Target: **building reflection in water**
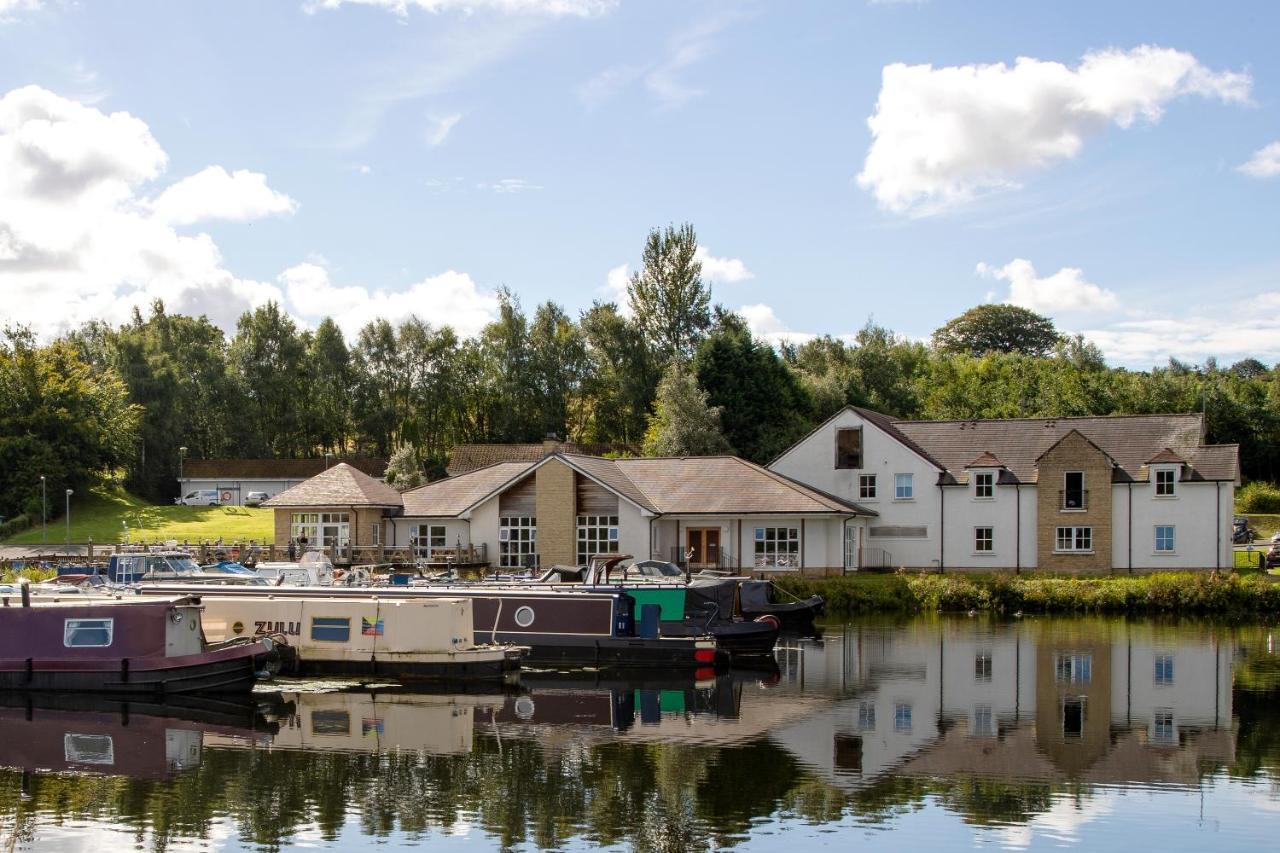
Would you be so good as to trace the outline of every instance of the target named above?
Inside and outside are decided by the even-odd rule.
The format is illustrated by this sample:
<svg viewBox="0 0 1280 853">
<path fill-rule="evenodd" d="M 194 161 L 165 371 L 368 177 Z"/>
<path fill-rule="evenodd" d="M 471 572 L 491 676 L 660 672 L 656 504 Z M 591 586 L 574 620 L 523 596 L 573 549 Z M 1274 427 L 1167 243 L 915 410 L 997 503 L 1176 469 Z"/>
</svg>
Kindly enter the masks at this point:
<svg viewBox="0 0 1280 853">
<path fill-rule="evenodd" d="M 1209 627 L 1193 631 L 1119 622 L 1027 620 L 997 625 L 977 620 L 916 621 L 904 626 L 852 626 L 841 637 L 780 652 L 781 681 L 808 694 L 823 693 L 842 697 L 817 713 L 772 732 L 771 736 L 835 786 L 862 786 L 888 774 L 931 776 L 976 775 L 1020 780 L 1110 782 L 1197 782 L 1199 762 L 1230 763 L 1234 757 L 1232 722 L 1232 646 Z"/>
</svg>

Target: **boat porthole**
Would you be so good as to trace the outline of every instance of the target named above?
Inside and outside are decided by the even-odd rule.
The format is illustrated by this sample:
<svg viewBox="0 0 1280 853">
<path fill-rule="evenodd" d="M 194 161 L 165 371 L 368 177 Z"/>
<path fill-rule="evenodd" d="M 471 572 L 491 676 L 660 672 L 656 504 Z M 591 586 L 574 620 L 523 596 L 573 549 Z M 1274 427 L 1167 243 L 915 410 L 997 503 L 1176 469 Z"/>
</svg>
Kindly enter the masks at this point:
<svg viewBox="0 0 1280 853">
<path fill-rule="evenodd" d="M 521 606 L 514 612 L 514 619 L 517 625 L 521 627 L 528 627 L 533 624 L 535 617 L 533 609 L 528 606 Z"/>
<path fill-rule="evenodd" d="M 517 717 L 524 720 L 532 719 L 535 711 L 535 704 L 531 697 L 525 696 L 521 696 L 515 700 L 514 710 Z"/>
<path fill-rule="evenodd" d="M 233 633 L 237 635 L 241 634 L 244 630 L 244 626 L 243 622 L 237 621 L 232 625 L 232 629 Z"/>
</svg>

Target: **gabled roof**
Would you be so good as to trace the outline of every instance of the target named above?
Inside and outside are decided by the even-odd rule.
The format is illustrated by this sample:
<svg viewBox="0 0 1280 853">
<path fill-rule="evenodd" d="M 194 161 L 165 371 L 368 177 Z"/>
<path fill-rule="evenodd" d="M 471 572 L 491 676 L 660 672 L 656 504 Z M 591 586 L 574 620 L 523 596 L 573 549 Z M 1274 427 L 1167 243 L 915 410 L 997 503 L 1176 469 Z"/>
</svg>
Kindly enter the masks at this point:
<svg viewBox="0 0 1280 853">
<path fill-rule="evenodd" d="M 400 493 L 390 486 L 365 474 L 347 463 L 340 463 L 265 501 L 262 505 L 268 507 L 379 507 L 400 508 L 403 504 Z"/>
<path fill-rule="evenodd" d="M 557 453 L 536 462 L 507 462 L 437 481 L 403 494 L 406 517 L 453 517 L 499 494 L 543 465 L 557 460 L 641 508 L 656 515 L 677 514 L 715 515 L 808 514 L 875 515 L 874 511 L 814 489 L 737 457 L 727 456 L 667 458 L 613 459 Z"/>
<path fill-rule="evenodd" d="M 183 471 L 184 479 L 232 479 L 302 480 L 323 472 L 334 464 L 333 458 L 290 459 L 221 458 L 207 459 L 188 459 L 184 461 Z M 353 457 L 338 460 L 374 477 L 382 477 L 387 465 L 386 460 L 366 457 Z"/>
<path fill-rule="evenodd" d="M 550 442 L 544 443 L 492 444 L 466 444 L 456 445 L 450 450 L 447 474 L 454 476 L 502 462 L 536 462 L 555 452 L 578 456 L 638 455 L 638 448 L 621 444 L 582 444 Z"/>
<path fill-rule="evenodd" d="M 853 412 L 940 470 L 945 470 L 945 466 L 909 436 L 897 427 L 898 421 L 882 413 L 852 405 L 846 405 L 815 427 L 802 438 L 772 459 L 769 463 L 769 469 L 795 448 L 816 434 L 823 431 L 826 427 L 846 412 Z"/>
<path fill-rule="evenodd" d="M 999 468 L 1004 467 L 1003 463 L 995 456 L 988 452 L 983 452 L 964 467 L 969 468 Z"/>
<path fill-rule="evenodd" d="M 457 476 L 448 477 L 407 491 L 402 494 L 405 515 L 415 517 L 455 517 L 509 484 L 521 478 L 535 466 L 535 462 L 501 462 Z"/>
<path fill-rule="evenodd" d="M 1171 449 L 1166 447 L 1150 459 L 1145 464 L 1184 464 L 1187 460 Z"/>
</svg>

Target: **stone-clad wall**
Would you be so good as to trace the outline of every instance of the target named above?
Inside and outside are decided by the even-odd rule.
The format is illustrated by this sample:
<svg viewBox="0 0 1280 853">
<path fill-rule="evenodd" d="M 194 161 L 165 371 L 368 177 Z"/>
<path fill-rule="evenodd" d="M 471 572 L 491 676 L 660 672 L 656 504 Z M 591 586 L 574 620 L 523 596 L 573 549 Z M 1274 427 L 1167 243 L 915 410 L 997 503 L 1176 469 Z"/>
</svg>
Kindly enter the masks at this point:
<svg viewBox="0 0 1280 853">
<path fill-rule="evenodd" d="M 1037 496 L 1037 567 L 1040 571 L 1071 573 L 1084 572 L 1105 573 L 1111 570 L 1112 546 L 1112 464 L 1109 458 L 1079 433 L 1072 431 L 1042 456 L 1038 463 Z M 1056 529 L 1060 526 L 1092 526 L 1093 553 L 1055 553 Z M 1087 497 L 1085 510 L 1063 511 L 1060 492 L 1064 489 L 1064 473 L 1068 471 L 1083 471 Z"/>
<path fill-rule="evenodd" d="M 576 561 L 576 544 L 575 471 L 555 458 L 538 467 L 536 472 L 537 542 L 539 558 L 542 566 L 560 565 L 574 565 Z"/>
</svg>

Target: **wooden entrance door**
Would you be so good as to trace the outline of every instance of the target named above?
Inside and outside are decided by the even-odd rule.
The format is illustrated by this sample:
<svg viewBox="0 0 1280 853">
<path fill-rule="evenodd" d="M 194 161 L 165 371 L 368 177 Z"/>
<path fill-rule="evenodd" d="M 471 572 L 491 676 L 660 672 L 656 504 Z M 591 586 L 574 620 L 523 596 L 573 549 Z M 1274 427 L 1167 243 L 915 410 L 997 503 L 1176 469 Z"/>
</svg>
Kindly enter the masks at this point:
<svg viewBox="0 0 1280 853">
<path fill-rule="evenodd" d="M 690 567 L 696 569 L 717 567 L 720 559 L 720 528 L 689 528 L 687 534 L 686 553 Z"/>
</svg>

